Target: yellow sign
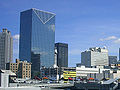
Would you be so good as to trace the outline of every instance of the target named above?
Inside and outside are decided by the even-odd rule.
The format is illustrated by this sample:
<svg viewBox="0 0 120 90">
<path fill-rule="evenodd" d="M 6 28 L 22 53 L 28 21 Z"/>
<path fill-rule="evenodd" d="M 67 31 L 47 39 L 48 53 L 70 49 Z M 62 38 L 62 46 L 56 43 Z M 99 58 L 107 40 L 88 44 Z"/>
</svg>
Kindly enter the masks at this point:
<svg viewBox="0 0 120 90">
<path fill-rule="evenodd" d="M 63 74 L 63 78 L 66 79 L 71 78 L 75 78 L 76 76 L 76 71 L 64 71 Z"/>
</svg>

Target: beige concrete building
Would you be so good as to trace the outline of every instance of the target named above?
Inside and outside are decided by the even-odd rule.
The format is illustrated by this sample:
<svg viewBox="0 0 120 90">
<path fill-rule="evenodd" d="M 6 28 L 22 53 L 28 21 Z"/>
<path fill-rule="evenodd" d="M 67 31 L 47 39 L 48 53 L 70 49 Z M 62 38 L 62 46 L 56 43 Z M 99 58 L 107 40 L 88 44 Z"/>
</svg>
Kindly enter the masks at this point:
<svg viewBox="0 0 120 90">
<path fill-rule="evenodd" d="M 11 70 L 12 72 L 16 73 L 17 77 L 20 78 L 31 78 L 31 63 L 30 63 L 26 61 L 21 61 L 18 59 L 16 59 L 16 63 L 7 63 L 6 68 L 7 70 Z"/>
</svg>

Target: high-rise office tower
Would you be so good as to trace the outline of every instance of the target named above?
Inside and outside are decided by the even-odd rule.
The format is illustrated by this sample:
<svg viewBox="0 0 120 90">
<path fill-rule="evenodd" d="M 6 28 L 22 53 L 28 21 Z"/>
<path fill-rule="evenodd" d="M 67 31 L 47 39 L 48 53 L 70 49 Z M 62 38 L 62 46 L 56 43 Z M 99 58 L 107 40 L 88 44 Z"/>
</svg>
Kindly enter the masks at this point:
<svg viewBox="0 0 120 90">
<path fill-rule="evenodd" d="M 62 43 L 55 43 L 55 48 L 57 51 L 57 66 L 60 67 L 68 67 L 68 44 Z"/>
<path fill-rule="evenodd" d="M 93 47 L 95 48 L 90 48 L 90 49 L 81 53 L 81 64 L 87 66 L 94 66 L 103 65 L 108 66 L 109 65 L 108 54 L 108 50 L 104 47 L 105 48 Z"/>
<path fill-rule="evenodd" d="M 116 64 L 117 62 L 117 56 L 109 56 L 109 64 Z"/>
<path fill-rule="evenodd" d="M 10 31 L 6 30 L 8 29 L 3 29 L 3 30 L 0 34 L 0 69 L 6 69 L 6 63 L 8 63 L 12 61 L 13 55 L 13 41 Z"/>
<path fill-rule="evenodd" d="M 20 17 L 20 39 L 19 54 L 20 60 L 26 60 L 32 63 L 32 71 L 39 71 L 42 66 L 47 67 L 52 67 L 54 64 L 54 50 L 55 34 L 55 14 L 49 12 L 43 11 L 36 9 L 32 8 L 32 9 L 21 12 Z"/>
</svg>

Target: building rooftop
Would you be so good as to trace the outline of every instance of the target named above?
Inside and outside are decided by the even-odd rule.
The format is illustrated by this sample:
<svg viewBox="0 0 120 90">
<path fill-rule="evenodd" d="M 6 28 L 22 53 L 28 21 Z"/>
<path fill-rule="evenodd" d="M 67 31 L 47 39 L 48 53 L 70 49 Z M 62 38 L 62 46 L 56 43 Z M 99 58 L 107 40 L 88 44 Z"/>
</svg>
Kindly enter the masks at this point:
<svg viewBox="0 0 120 90">
<path fill-rule="evenodd" d="M 10 70 L 0 70 L 1 74 L 2 73 L 8 74 L 12 76 L 16 76 L 17 75 Z"/>
<path fill-rule="evenodd" d="M 30 10 L 35 10 L 43 12 L 50 14 L 57 15 L 54 13 L 42 10 L 36 9 L 37 8 L 32 8 L 27 10 L 21 11 L 24 12 Z"/>
</svg>

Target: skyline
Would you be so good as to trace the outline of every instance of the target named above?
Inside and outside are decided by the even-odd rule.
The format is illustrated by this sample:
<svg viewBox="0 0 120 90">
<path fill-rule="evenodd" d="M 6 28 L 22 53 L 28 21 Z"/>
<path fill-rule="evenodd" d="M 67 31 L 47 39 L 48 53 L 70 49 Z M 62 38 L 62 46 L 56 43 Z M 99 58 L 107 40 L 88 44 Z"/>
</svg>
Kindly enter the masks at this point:
<svg viewBox="0 0 120 90">
<path fill-rule="evenodd" d="M 32 0 L 20 0 L 22 1 L 13 0 L 11 1 L 7 0 L 5 1 L 1 1 L 0 6 L 0 11 L 2 12 L 0 15 L 1 28 L 0 29 L 5 28 L 6 28 L 11 31 L 11 33 L 14 39 L 14 61 L 16 56 L 17 58 L 18 56 L 18 43 L 20 28 L 20 12 L 31 8 L 35 8 L 46 11 L 51 12 L 56 14 L 56 18 L 55 39 L 56 42 L 68 43 L 68 48 L 69 56 L 68 60 L 69 62 L 69 66 L 75 66 L 75 64 L 80 62 L 81 51 L 85 51 L 85 50 L 90 48 L 91 47 L 96 47 L 96 46 L 100 47 L 107 46 L 107 47 L 109 51 L 109 55 L 114 55 L 118 56 L 118 50 L 120 43 L 120 30 L 119 32 L 120 27 L 119 22 L 120 24 L 120 15 L 119 10 L 120 6 L 119 1 L 116 2 L 112 0 L 111 1 L 107 0 L 106 1 L 102 0 L 101 1 L 91 0 L 91 3 L 87 0 L 83 1 L 78 1 L 74 2 L 73 0 L 67 0 L 57 1 L 53 0 L 53 2 L 45 3 L 48 1 L 46 0 L 42 1 L 44 0 L 33 2 Z M 29 1 L 29 5 L 28 6 L 28 1 Z"/>
</svg>

